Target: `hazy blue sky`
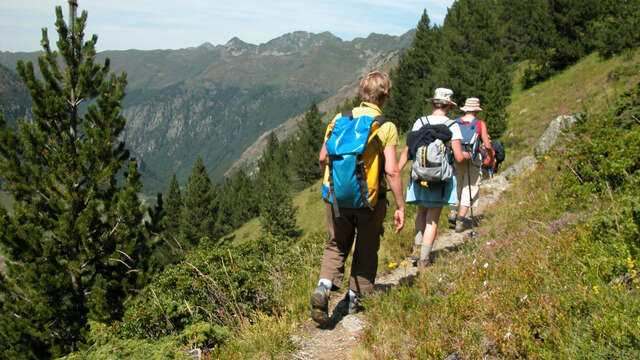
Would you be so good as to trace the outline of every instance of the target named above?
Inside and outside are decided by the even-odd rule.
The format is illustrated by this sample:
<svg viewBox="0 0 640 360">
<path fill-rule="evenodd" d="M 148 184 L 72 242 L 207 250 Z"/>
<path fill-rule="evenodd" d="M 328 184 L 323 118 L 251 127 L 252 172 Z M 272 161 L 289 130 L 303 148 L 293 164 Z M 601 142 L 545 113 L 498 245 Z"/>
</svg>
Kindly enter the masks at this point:
<svg viewBox="0 0 640 360">
<path fill-rule="evenodd" d="M 260 44 L 286 33 L 298 30 L 316 33 L 328 31 L 345 40 L 367 36 L 372 32 L 399 35 L 416 26 L 425 8 L 433 24 L 441 24 L 452 0 L 226 0 L 79 0 L 79 10 L 87 10 L 89 15 L 85 38 L 97 33 L 99 37 L 97 50 L 148 49 L 173 49 L 196 46 L 206 42 L 216 45 L 225 43 L 234 36 L 253 44 Z M 63 0 L 0 0 L 0 51 L 29 51 L 40 50 L 41 28 L 48 27 L 51 41 L 58 40 L 54 26 L 56 5 L 62 5 L 64 17 L 68 17 L 68 2 Z"/>
</svg>

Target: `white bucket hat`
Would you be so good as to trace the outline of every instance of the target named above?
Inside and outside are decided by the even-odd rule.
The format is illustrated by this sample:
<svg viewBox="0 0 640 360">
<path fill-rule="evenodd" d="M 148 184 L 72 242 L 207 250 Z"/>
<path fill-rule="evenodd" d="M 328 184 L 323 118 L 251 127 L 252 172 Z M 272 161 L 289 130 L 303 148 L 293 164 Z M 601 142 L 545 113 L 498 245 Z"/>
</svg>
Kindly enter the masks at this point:
<svg viewBox="0 0 640 360">
<path fill-rule="evenodd" d="M 467 98 L 464 106 L 459 109 L 465 112 L 476 112 L 483 111 L 481 107 L 480 106 L 480 100 L 477 98 Z"/>
<path fill-rule="evenodd" d="M 451 89 L 445 88 L 437 88 L 435 91 L 434 97 L 430 99 L 427 99 L 427 101 L 432 103 L 437 102 L 443 102 L 443 103 L 452 105 L 457 106 L 457 104 L 456 103 L 452 101 L 453 92 Z"/>
</svg>

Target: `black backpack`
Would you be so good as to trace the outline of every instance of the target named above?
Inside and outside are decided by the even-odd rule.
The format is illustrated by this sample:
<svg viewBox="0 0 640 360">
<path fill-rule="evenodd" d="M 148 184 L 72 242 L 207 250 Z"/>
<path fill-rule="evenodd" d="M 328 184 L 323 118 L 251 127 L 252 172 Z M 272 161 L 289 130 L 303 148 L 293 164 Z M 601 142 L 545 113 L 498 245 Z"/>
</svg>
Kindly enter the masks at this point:
<svg viewBox="0 0 640 360">
<path fill-rule="evenodd" d="M 505 157 L 505 152 L 503 144 L 500 142 L 493 142 L 492 140 L 491 145 L 495 152 L 495 155 L 497 163 L 499 164 L 504 161 Z"/>
</svg>

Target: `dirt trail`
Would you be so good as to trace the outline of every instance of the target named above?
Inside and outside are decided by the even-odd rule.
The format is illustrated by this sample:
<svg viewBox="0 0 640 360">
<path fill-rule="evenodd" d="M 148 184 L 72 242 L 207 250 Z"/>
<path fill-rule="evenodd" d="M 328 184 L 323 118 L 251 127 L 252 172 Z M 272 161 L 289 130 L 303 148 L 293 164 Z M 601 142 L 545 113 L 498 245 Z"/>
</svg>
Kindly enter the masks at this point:
<svg viewBox="0 0 640 360">
<path fill-rule="evenodd" d="M 331 293 L 330 308 L 335 325 L 328 328 L 321 328 L 311 320 L 301 325 L 298 334 L 292 336 L 292 341 L 298 345 L 298 352 L 292 356 L 292 360 L 343 360 L 350 359 L 350 350 L 357 345 L 362 334 L 369 324 L 367 323 L 366 312 L 343 316 L 341 310 L 335 307 L 344 296 L 344 293 Z M 501 176 L 497 176 L 492 180 L 481 183 L 481 196 L 479 197 L 477 211 L 474 211 L 474 218 L 482 218 L 485 209 L 490 205 L 496 202 L 500 196 L 509 186 L 507 180 Z M 411 266 L 405 267 L 399 266 L 395 270 L 376 279 L 376 290 L 385 291 L 392 291 L 393 287 L 404 281 L 409 281 L 417 276 L 417 268 Z M 434 246 L 434 250 L 438 256 L 446 256 L 446 252 L 451 249 L 455 249 L 469 234 L 469 230 L 462 233 L 450 232 L 438 235 Z M 412 219 L 406 219 L 411 230 Z M 399 263 L 405 260 L 410 262 L 409 258 L 399 261 Z"/>
</svg>

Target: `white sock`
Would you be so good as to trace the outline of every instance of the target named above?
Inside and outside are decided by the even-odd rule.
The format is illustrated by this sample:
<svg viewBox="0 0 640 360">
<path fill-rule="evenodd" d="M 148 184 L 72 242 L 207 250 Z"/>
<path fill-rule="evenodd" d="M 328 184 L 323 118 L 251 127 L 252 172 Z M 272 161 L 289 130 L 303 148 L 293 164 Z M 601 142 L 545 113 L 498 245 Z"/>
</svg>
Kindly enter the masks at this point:
<svg viewBox="0 0 640 360">
<path fill-rule="evenodd" d="M 332 289 L 332 281 L 328 279 L 324 278 L 321 278 L 318 282 L 318 286 L 322 285 L 328 289 Z"/>
</svg>

